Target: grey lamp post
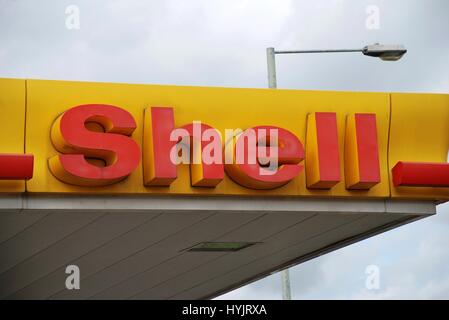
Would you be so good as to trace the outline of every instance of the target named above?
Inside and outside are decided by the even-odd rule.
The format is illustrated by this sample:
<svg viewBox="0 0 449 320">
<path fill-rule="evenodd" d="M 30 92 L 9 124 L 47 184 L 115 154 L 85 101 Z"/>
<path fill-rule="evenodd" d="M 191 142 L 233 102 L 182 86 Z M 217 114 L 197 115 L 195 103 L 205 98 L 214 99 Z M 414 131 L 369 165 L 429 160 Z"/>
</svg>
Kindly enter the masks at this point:
<svg viewBox="0 0 449 320">
<path fill-rule="evenodd" d="M 277 88 L 275 57 L 276 54 L 288 54 L 311 53 L 331 53 L 354 52 L 360 52 L 367 56 L 377 57 L 385 61 L 397 61 L 408 51 L 401 45 L 382 45 L 377 43 L 372 45 L 368 45 L 361 49 L 345 49 L 323 50 L 299 50 L 277 51 L 273 47 L 267 48 L 267 56 L 268 82 L 269 88 Z M 287 269 L 281 271 L 282 291 L 283 300 L 291 300 L 291 292 L 289 274 L 289 270 Z"/>
<path fill-rule="evenodd" d="M 396 61 L 400 59 L 407 51 L 402 45 L 382 45 L 377 43 L 375 44 L 366 46 L 361 49 L 345 49 L 323 50 L 296 50 L 278 51 L 271 47 L 267 49 L 268 82 L 270 88 L 276 88 L 277 86 L 276 78 L 275 57 L 276 54 L 289 54 L 312 53 L 331 53 L 354 52 L 360 52 L 367 56 L 377 57 L 385 61 Z"/>
</svg>

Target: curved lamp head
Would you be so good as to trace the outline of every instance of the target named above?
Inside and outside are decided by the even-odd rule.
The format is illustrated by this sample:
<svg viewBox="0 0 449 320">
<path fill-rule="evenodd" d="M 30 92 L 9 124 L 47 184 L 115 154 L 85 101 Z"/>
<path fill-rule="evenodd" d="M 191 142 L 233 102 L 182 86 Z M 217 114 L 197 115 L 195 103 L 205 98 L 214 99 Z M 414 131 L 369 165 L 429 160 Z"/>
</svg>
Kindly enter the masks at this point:
<svg viewBox="0 0 449 320">
<path fill-rule="evenodd" d="M 407 51 L 402 45 L 383 45 L 376 43 L 376 44 L 365 46 L 362 50 L 363 54 L 368 56 L 377 57 L 385 61 L 396 61 L 400 59 Z"/>
</svg>

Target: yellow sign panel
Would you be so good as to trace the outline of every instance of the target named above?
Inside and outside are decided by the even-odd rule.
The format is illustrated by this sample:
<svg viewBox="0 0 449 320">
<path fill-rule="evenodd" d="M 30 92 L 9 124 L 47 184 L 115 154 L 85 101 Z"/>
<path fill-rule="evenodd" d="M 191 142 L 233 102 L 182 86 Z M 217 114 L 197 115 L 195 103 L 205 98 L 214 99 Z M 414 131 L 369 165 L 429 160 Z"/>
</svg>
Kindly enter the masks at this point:
<svg viewBox="0 0 449 320">
<path fill-rule="evenodd" d="M 390 172 L 399 161 L 410 162 L 437 163 L 447 163 L 449 147 L 449 95 L 445 94 L 405 94 L 393 93 L 391 96 L 391 120 L 389 154 L 389 166 Z M 403 186 L 405 187 L 395 187 L 391 180 L 391 191 L 392 197 L 438 199 L 449 199 L 449 188 L 419 187 Z M 441 178 L 444 172 L 438 174 Z"/>
<path fill-rule="evenodd" d="M 337 92 L 144 85 L 32 80 L 0 80 L 0 115 L 8 120 L 1 129 L 4 137 L 8 137 L 0 147 L 1 153 L 22 152 L 34 155 L 34 176 L 26 182 L 26 191 L 32 193 L 224 195 L 291 196 L 380 198 L 397 197 L 408 198 L 449 199 L 449 191 L 436 175 L 432 187 L 409 187 L 424 182 L 412 165 L 418 162 L 445 163 L 449 142 L 449 96 L 350 92 Z M 254 128 L 270 131 L 274 127 L 279 133 L 279 153 L 278 175 L 262 177 L 252 169 L 267 170 L 259 163 L 228 164 L 213 166 L 193 164 L 168 165 L 160 159 L 167 159 L 169 129 L 183 129 L 190 139 L 197 123 L 201 123 L 201 130 L 209 128 L 217 130 L 224 157 L 230 153 L 223 150 L 230 140 L 226 138 L 228 129 L 243 133 L 230 139 L 238 145 L 238 141 Z M 127 152 L 108 152 L 106 136 L 114 133 Z M 394 183 L 392 171 L 400 161 L 411 162 L 413 171 L 396 167 Z M 18 192 L 24 189 L 4 188 L 0 191 Z M 199 154 L 206 152 L 207 146 L 202 143 Z M 127 169 L 131 168 L 126 175 L 113 175 Z M 257 144 L 268 138 L 262 138 L 256 133 Z M 26 121 L 25 147 L 23 141 L 25 117 Z M 212 154 L 221 156 L 221 150 L 216 149 Z M 0 186 L 10 183 L 24 183 L 0 181 Z M 26 88 L 26 118 L 25 113 L 25 84 Z M 92 147 L 96 142 L 101 148 Z M 237 145 L 231 153 L 235 155 Z"/>
<path fill-rule="evenodd" d="M 154 193 L 236 195 L 290 195 L 388 197 L 389 189 L 387 166 L 387 152 L 389 117 L 389 94 L 372 93 L 316 92 L 308 91 L 213 88 L 171 86 L 133 85 L 44 81 L 28 80 L 28 102 L 26 151 L 35 155 L 36 160 L 34 177 L 27 184 L 27 191 L 32 192 L 122 193 Z M 71 107 L 94 103 L 99 103 L 117 106 L 130 112 L 138 126 L 131 137 L 142 146 L 144 109 L 153 106 L 173 107 L 175 126 L 179 127 L 197 121 L 210 125 L 225 135 L 225 129 L 245 129 L 260 125 L 274 125 L 287 129 L 296 135 L 300 141 L 305 141 L 307 114 L 317 111 L 336 112 L 340 148 L 343 155 L 345 119 L 347 114 L 356 113 L 373 113 L 377 116 L 381 171 L 383 175 L 380 183 L 369 190 L 354 193 L 346 190 L 344 180 L 328 190 L 311 190 L 306 188 L 305 174 L 301 173 L 289 183 L 279 188 L 268 190 L 254 190 L 243 187 L 226 176 L 215 188 L 191 187 L 188 165 L 181 165 L 178 169 L 178 178 L 168 187 L 147 187 L 143 185 L 142 164 L 127 179 L 112 185 L 101 187 L 82 187 L 66 184 L 55 178 L 49 171 L 47 160 L 58 154 L 49 138 L 51 125 L 59 115 Z"/>
<path fill-rule="evenodd" d="M 23 154 L 24 150 L 25 111 L 25 80 L 13 79 L 0 79 L 0 119 L 1 123 L 0 128 L 0 154 Z M 25 182 L 22 180 L 0 180 L 0 192 L 21 192 L 25 191 Z"/>
</svg>

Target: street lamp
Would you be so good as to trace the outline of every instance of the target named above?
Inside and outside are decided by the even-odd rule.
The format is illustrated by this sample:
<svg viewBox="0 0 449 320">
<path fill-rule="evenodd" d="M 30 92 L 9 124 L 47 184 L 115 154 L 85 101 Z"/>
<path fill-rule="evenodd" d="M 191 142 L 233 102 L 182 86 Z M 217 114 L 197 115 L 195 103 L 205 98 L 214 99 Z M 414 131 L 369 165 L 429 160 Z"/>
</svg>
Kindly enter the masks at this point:
<svg viewBox="0 0 449 320">
<path fill-rule="evenodd" d="M 361 49 L 343 49 L 321 50 L 299 50 L 277 51 L 273 47 L 267 48 L 268 84 L 270 88 L 277 88 L 275 60 L 275 54 L 285 54 L 308 53 L 330 53 L 353 52 L 360 52 L 367 56 L 377 57 L 385 61 L 397 61 L 408 51 L 401 45 L 382 45 L 377 43 L 375 44 L 366 46 Z M 282 287 L 283 300 L 291 300 L 291 294 L 289 274 L 289 270 L 287 269 L 281 271 Z"/>
<path fill-rule="evenodd" d="M 286 54 L 309 53 L 330 53 L 353 52 L 360 52 L 367 56 L 377 57 L 385 61 L 396 61 L 400 59 L 407 51 L 402 45 L 382 45 L 377 43 L 375 44 L 366 46 L 361 49 L 344 49 L 322 50 L 296 50 L 278 51 L 271 47 L 267 49 L 267 55 L 268 77 L 269 88 L 276 88 L 277 86 L 276 78 L 275 57 L 276 54 Z"/>
</svg>

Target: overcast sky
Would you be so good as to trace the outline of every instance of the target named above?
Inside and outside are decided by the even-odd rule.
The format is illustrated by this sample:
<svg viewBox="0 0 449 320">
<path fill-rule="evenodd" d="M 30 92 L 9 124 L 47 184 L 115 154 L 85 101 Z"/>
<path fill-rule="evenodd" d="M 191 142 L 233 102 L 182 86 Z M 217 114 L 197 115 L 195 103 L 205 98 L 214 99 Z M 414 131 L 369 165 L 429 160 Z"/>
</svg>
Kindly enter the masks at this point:
<svg viewBox="0 0 449 320">
<path fill-rule="evenodd" d="M 405 45 L 409 52 L 399 62 L 383 62 L 357 53 L 277 56 L 278 88 L 328 90 L 449 93 L 449 0 L 369 0 L 289 0 L 84 0 L 0 0 L 0 77 L 76 80 L 158 84 L 168 84 L 262 88 L 267 86 L 265 48 L 272 46 L 278 49 L 302 49 L 359 48 L 375 42 Z M 293 299 L 388 298 L 432 298 L 449 299 L 449 205 L 440 205 L 436 216 L 399 228 L 297 266 L 291 269 Z M 276 274 L 222 296 L 233 299 L 281 299 L 280 275 Z M 366 289 L 366 267 L 376 265 L 380 272 L 380 288 L 373 290 Z"/>
</svg>

